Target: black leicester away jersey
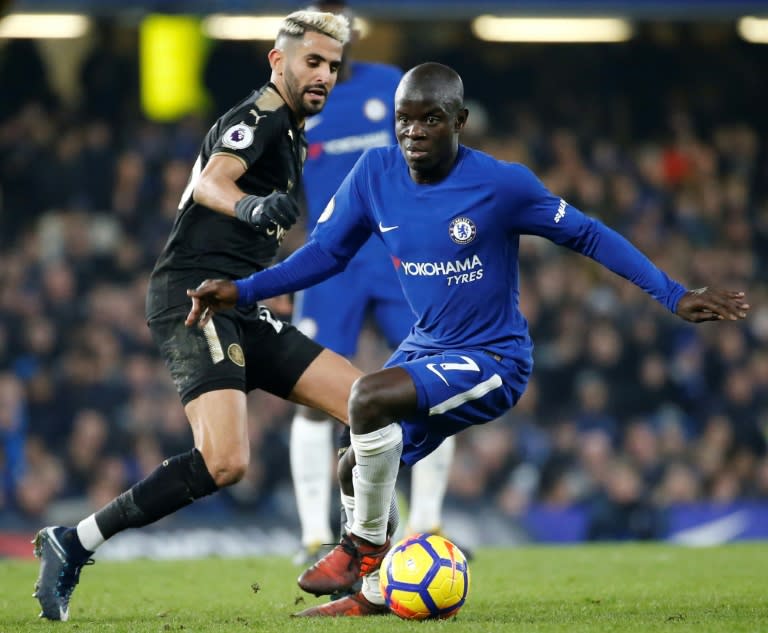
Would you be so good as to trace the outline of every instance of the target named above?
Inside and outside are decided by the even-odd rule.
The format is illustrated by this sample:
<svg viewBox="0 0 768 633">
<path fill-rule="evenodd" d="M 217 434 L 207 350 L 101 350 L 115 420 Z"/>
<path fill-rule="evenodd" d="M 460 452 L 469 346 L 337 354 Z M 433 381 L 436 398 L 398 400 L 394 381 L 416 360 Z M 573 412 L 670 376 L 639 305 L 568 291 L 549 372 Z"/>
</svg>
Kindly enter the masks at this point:
<svg viewBox="0 0 768 633">
<path fill-rule="evenodd" d="M 170 308 L 190 303 L 185 291 L 208 278 L 234 279 L 246 276 L 271 264 L 272 256 L 285 231 L 275 228 L 266 235 L 245 222 L 212 210 L 195 202 L 192 195 L 201 172 L 213 155 L 226 153 L 241 161 L 246 170 L 236 184 L 246 193 L 264 196 L 276 191 L 287 192 L 299 201 L 302 169 L 307 147 L 303 132 L 297 125 L 293 114 L 272 84 L 268 83 L 220 117 L 205 136 L 200 152 L 181 200 L 171 233 L 151 275 L 147 299 L 146 316 L 151 318 Z"/>
</svg>

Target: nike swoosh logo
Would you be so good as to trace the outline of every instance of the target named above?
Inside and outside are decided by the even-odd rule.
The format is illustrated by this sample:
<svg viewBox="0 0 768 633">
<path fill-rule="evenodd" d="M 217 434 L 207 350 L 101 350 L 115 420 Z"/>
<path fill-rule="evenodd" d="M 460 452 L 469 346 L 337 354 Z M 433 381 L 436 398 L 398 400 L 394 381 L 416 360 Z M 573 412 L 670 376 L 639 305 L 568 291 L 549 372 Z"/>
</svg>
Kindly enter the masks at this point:
<svg viewBox="0 0 768 633">
<path fill-rule="evenodd" d="M 63 547 L 58 540 L 54 534 L 53 529 L 49 528 L 46 532 L 47 532 L 51 546 L 57 556 L 62 562 L 66 562 L 66 553 Z"/>
<path fill-rule="evenodd" d="M 680 531 L 668 538 L 672 542 L 690 546 L 705 546 L 722 544 L 732 541 L 749 527 L 750 520 L 749 513 L 743 510 L 734 512 L 723 517 L 705 522 Z"/>
<path fill-rule="evenodd" d="M 383 225 L 380 220 L 379 225 L 379 229 L 381 233 L 385 233 L 399 228 L 399 225 L 396 225 L 387 227 L 383 226 Z"/>
<path fill-rule="evenodd" d="M 436 368 L 436 364 L 434 363 L 430 363 L 426 365 L 427 369 L 434 373 L 436 375 L 448 386 L 450 386 L 448 382 L 445 378 Z"/>
</svg>

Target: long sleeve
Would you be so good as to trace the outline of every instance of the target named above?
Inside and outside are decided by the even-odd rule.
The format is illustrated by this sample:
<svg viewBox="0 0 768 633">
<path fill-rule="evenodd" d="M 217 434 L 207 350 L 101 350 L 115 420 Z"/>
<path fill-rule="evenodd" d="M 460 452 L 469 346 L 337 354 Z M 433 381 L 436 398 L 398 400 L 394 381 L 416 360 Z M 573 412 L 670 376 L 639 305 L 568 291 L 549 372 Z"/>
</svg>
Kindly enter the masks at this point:
<svg viewBox="0 0 768 633">
<path fill-rule="evenodd" d="M 595 260 L 613 272 L 635 284 L 672 312 L 676 311 L 678 301 L 687 291 L 681 284 L 672 279 L 627 239 L 597 220 L 586 215 L 562 199 L 550 193 L 529 169 L 519 164 L 505 166 L 501 178 L 503 191 L 510 210 L 505 216 L 508 227 L 516 233 L 538 235 L 569 248 Z"/>
<path fill-rule="evenodd" d="M 644 254 L 625 238 L 615 231 L 590 217 L 586 224 L 586 229 L 575 239 L 566 245 L 600 263 L 608 269 L 632 282 L 649 294 L 671 311 L 675 312 L 679 299 L 685 294 L 686 289 L 653 264 Z"/>
<path fill-rule="evenodd" d="M 316 284 L 344 270 L 348 262 L 345 258 L 328 254 L 314 239 L 310 239 L 307 243 L 282 262 L 265 270 L 255 273 L 248 277 L 234 282 L 238 289 L 237 307 L 248 307 L 259 300 L 303 289 Z"/>
</svg>

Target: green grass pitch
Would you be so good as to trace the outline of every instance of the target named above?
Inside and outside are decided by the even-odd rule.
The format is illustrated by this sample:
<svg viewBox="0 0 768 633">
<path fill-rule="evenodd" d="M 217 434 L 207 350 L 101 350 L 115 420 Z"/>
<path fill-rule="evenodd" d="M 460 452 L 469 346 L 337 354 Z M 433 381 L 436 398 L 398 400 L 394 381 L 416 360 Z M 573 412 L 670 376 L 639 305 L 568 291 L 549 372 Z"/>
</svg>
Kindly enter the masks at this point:
<svg viewBox="0 0 768 633">
<path fill-rule="evenodd" d="M 30 596 L 38 568 L 35 561 L 0 561 L 0 633 L 39 633 L 45 631 L 135 633 L 280 632 L 388 633 L 392 631 L 505 633 L 586 632 L 758 633 L 768 631 L 768 542 L 693 549 L 666 545 L 609 545 L 480 549 L 470 565 L 472 580 L 467 604 L 455 619 L 446 621 L 406 622 L 393 616 L 358 619 L 293 619 L 289 615 L 321 600 L 302 593 L 294 582 L 300 570 L 284 558 L 215 559 L 166 562 L 100 562 L 85 569 L 71 605 L 71 621 L 60 623 L 38 620 L 37 602 Z"/>
</svg>

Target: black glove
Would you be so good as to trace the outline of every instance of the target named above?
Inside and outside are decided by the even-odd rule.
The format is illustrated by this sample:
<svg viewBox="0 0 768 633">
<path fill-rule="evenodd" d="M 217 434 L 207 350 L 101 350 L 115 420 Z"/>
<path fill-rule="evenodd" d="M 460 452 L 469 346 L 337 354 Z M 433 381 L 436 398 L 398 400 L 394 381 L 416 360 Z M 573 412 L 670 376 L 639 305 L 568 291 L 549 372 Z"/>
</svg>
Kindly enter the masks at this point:
<svg viewBox="0 0 768 633">
<path fill-rule="evenodd" d="M 266 196 L 246 195 L 235 204 L 235 215 L 239 219 L 263 230 L 266 230 L 275 224 L 285 230 L 290 229 L 296 222 L 300 213 L 299 207 L 293 198 L 287 194 L 274 192 Z"/>
</svg>

